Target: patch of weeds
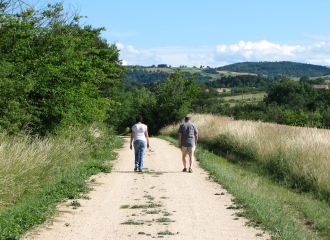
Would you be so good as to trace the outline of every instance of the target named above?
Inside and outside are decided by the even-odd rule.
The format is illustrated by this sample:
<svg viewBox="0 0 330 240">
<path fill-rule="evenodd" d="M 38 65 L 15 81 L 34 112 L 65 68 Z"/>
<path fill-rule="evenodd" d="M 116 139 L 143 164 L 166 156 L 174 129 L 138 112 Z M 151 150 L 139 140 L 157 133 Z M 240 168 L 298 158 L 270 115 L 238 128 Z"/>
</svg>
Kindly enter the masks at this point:
<svg viewBox="0 0 330 240">
<path fill-rule="evenodd" d="M 74 202 L 71 202 L 70 206 L 73 206 L 73 209 L 76 209 L 82 205 L 77 201 L 72 201 Z"/>
<path fill-rule="evenodd" d="M 227 209 L 240 209 L 243 207 L 239 205 L 238 206 L 234 206 L 230 205 L 232 206 L 227 207 Z"/>
<path fill-rule="evenodd" d="M 239 212 L 235 214 L 239 217 L 246 217 L 247 214 L 244 212 Z"/>
<path fill-rule="evenodd" d="M 163 222 L 161 223 L 168 222 L 175 222 L 175 221 L 168 218 L 163 218 L 165 217 L 161 218 L 160 218 L 155 221 L 158 222 Z"/>
<path fill-rule="evenodd" d="M 153 208 L 162 207 L 162 205 L 160 204 L 154 203 L 152 203 L 148 205 L 148 208 Z"/>
<path fill-rule="evenodd" d="M 161 199 L 170 199 L 167 197 L 163 197 L 165 196 L 161 197 Z"/>
<path fill-rule="evenodd" d="M 154 189 L 156 187 L 154 186 L 153 186 L 149 189 Z"/>
<path fill-rule="evenodd" d="M 87 195 L 83 194 L 82 196 L 81 194 L 81 198 L 86 200 L 90 200 L 91 198 Z"/>
<path fill-rule="evenodd" d="M 143 232 L 138 232 L 139 235 L 145 235 L 147 233 Z"/>
<path fill-rule="evenodd" d="M 96 179 L 94 178 L 89 181 L 91 182 L 96 182 Z"/>
<path fill-rule="evenodd" d="M 162 207 L 162 206 L 161 204 L 151 203 L 150 204 L 142 205 L 134 205 L 130 208 L 132 209 L 136 209 L 141 208 L 145 209 L 149 208 L 153 208 Z"/>
<path fill-rule="evenodd" d="M 119 208 L 122 209 L 126 209 L 130 207 L 130 205 L 123 205 Z"/>
<path fill-rule="evenodd" d="M 238 216 L 237 218 L 234 218 L 234 220 L 239 220 Z"/>
<path fill-rule="evenodd" d="M 253 227 L 259 227 L 259 223 L 253 222 L 254 221 L 249 221 L 245 223 L 246 226 Z"/>
<path fill-rule="evenodd" d="M 164 214 L 162 215 L 167 216 L 171 216 L 172 214 L 168 212 L 163 212 Z"/>
<path fill-rule="evenodd" d="M 214 194 L 216 195 L 225 195 L 225 193 L 223 192 L 219 193 Z"/>
<path fill-rule="evenodd" d="M 145 195 L 144 198 L 146 198 L 150 200 L 154 200 L 155 198 L 150 195 Z"/>
<path fill-rule="evenodd" d="M 150 210 L 152 211 L 147 211 L 146 214 L 159 214 L 160 210 Z"/>
<path fill-rule="evenodd" d="M 65 223 L 66 228 L 67 227 L 70 226 L 70 223 Z"/>
<path fill-rule="evenodd" d="M 256 236 L 259 237 L 263 237 L 263 234 L 261 233 L 257 233 Z"/>
<path fill-rule="evenodd" d="M 168 230 L 165 231 L 161 232 L 158 232 L 158 235 L 176 235 Z"/>
<path fill-rule="evenodd" d="M 126 222 L 120 223 L 123 225 L 141 225 L 145 224 L 142 222 L 138 222 L 131 219 L 127 220 Z"/>
</svg>

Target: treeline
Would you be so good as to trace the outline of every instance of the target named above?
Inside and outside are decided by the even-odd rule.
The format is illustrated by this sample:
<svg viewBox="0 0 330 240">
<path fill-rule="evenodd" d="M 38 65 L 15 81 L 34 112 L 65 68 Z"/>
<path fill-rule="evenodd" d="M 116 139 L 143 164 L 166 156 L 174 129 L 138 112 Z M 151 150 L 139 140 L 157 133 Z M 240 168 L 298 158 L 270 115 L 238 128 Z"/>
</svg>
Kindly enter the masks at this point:
<svg viewBox="0 0 330 240">
<path fill-rule="evenodd" d="M 230 76 L 226 77 L 224 76 L 219 79 L 216 80 L 211 82 L 206 82 L 205 84 L 210 87 L 217 88 L 221 88 L 242 87 L 263 87 L 268 86 L 274 82 L 274 81 L 267 78 L 260 77 L 252 75 L 239 75 L 235 76 Z M 279 79 L 275 79 L 275 81 L 277 80 Z"/>
<path fill-rule="evenodd" d="M 159 81 L 164 81 L 168 78 L 169 74 L 170 73 L 157 69 L 156 71 L 148 70 L 147 69 L 149 68 L 136 68 L 126 73 L 125 83 L 128 84 L 139 85 L 149 83 L 155 83 Z M 189 72 L 185 71 L 181 72 L 187 76 L 185 77 L 194 77 L 196 83 L 210 82 L 208 81 L 212 80 L 212 76 L 204 76 L 200 73 L 197 73 L 194 75 Z"/>
<path fill-rule="evenodd" d="M 71 127 L 77 127 L 89 125 L 95 122 L 106 123 L 110 128 L 121 131 L 134 124 L 134 116 L 139 114 L 143 116 L 146 123 L 152 126 L 150 132 L 155 133 L 164 125 L 179 121 L 189 112 L 191 100 L 198 94 L 198 89 L 194 81 L 194 77 L 187 77 L 179 70 L 172 74 L 161 72 L 148 72 L 144 70 L 134 70 L 127 75 L 148 86 L 134 82 L 125 86 L 124 80 L 129 69 L 123 66 L 119 58 L 119 51 L 114 44 L 109 44 L 99 36 L 103 28 L 95 29 L 90 26 L 80 26 L 78 15 L 65 13 L 62 4 L 49 4 L 44 8 L 37 10 L 23 7 L 17 10 L 17 15 L 10 12 L 18 1 L 0 3 L 0 130 L 12 134 L 28 129 L 30 133 L 43 136 L 49 133 L 57 133 Z"/>
<path fill-rule="evenodd" d="M 199 94 L 199 98 L 193 102 L 193 108 L 196 113 L 212 113 L 222 115 L 231 116 L 237 119 L 252 120 L 277 123 L 282 124 L 298 126 L 323 127 L 330 128 L 330 90 L 326 89 L 318 92 L 311 84 L 304 82 L 296 82 L 288 77 L 284 76 L 282 80 L 274 82 L 266 91 L 266 98 L 261 102 L 257 103 L 250 103 L 242 102 L 238 103 L 234 106 L 231 106 L 223 100 L 210 95 L 208 96 Z M 209 90 L 208 93 L 215 92 Z"/>
<path fill-rule="evenodd" d="M 281 76 L 285 75 L 295 77 L 301 77 L 307 75 L 311 77 L 322 76 L 330 74 L 330 68 L 324 66 L 320 66 L 311 64 L 290 62 L 286 61 L 280 62 L 247 62 L 231 64 L 223 67 L 218 67 L 217 70 L 225 71 L 242 72 L 246 72 L 267 75 L 271 79 L 277 76 Z"/>
<path fill-rule="evenodd" d="M 125 83 L 127 83 L 129 84 L 134 82 L 142 84 L 152 82 L 156 82 L 160 80 L 166 80 L 169 74 L 170 73 L 164 72 L 166 71 L 161 71 L 158 69 L 157 71 L 153 71 L 149 70 L 149 71 L 144 68 L 145 69 L 133 69 L 133 70 L 126 73 Z"/>
<path fill-rule="evenodd" d="M 138 115 L 142 115 L 145 123 L 149 126 L 149 130 L 150 134 L 157 134 L 160 129 L 166 125 L 182 121 L 185 115 L 191 112 L 191 103 L 192 99 L 195 99 L 199 91 L 199 89 L 195 83 L 194 77 L 186 77 L 179 68 L 175 73 L 169 75 L 166 82 L 148 83 L 143 85 L 134 82 L 131 84 L 122 85 L 112 89 L 107 93 L 112 96 L 114 101 L 121 103 L 116 105 L 115 105 L 110 113 L 111 117 L 106 122 L 113 127 L 119 132 L 123 132 L 127 127 L 131 127 L 134 123 L 134 116 Z"/>
<path fill-rule="evenodd" d="M 25 129 L 29 129 L 33 133 L 44 135 L 48 132 L 55 132 L 59 129 L 71 126 L 79 126 L 96 122 L 101 122 L 108 118 L 107 113 L 116 103 L 103 93 L 109 88 L 119 85 L 127 69 L 121 65 L 119 58 L 119 52 L 114 44 L 109 44 L 99 36 L 103 28 L 94 29 L 90 26 L 81 26 L 79 22 L 80 17 L 75 14 L 65 12 L 61 3 L 49 4 L 44 8 L 37 10 L 30 8 L 23 10 L 17 9 L 17 14 L 12 14 L 12 8 L 21 3 L 17 1 L 8 1 L 0 5 L 0 123 L 0 129 L 12 133 Z"/>
</svg>

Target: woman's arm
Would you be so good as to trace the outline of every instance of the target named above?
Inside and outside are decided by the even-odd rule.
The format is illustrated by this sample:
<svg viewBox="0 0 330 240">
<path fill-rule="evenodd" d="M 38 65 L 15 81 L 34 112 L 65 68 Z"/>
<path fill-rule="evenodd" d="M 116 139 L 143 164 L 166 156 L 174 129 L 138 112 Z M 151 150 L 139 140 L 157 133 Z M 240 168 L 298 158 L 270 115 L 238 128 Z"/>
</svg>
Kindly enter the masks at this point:
<svg viewBox="0 0 330 240">
<path fill-rule="evenodd" d="M 134 137 L 135 133 L 133 129 L 132 132 L 130 142 L 130 148 L 132 151 L 132 144 Z"/>
<path fill-rule="evenodd" d="M 147 148 L 149 148 L 150 147 L 149 142 L 148 130 L 146 128 L 145 135 L 145 136 L 147 140 Z"/>
</svg>

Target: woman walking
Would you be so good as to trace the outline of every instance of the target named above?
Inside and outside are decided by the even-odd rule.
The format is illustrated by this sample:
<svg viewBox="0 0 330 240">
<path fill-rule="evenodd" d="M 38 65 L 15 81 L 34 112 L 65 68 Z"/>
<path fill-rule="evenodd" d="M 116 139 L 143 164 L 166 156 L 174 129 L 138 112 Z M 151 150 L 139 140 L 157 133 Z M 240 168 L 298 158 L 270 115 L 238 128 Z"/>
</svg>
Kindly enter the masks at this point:
<svg viewBox="0 0 330 240">
<path fill-rule="evenodd" d="M 134 142 L 135 158 L 135 166 L 134 171 L 138 171 L 142 172 L 143 168 L 143 162 L 144 152 L 146 147 L 149 148 L 149 139 L 147 127 L 146 125 L 142 123 L 142 119 L 143 120 L 141 116 L 137 116 L 136 119 L 136 123 L 132 128 L 132 133 L 130 143 L 130 148 L 132 151 L 132 142 Z"/>
</svg>

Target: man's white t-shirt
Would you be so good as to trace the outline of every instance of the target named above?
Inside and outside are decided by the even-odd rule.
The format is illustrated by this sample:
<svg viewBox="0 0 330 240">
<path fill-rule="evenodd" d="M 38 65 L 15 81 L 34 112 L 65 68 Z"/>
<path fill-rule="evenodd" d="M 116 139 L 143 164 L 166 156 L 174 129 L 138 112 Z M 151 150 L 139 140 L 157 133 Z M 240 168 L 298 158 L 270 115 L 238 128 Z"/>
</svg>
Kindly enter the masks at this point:
<svg viewBox="0 0 330 240">
<path fill-rule="evenodd" d="M 139 140 L 141 140 L 146 141 L 145 132 L 147 130 L 147 126 L 144 124 L 135 124 L 132 128 L 133 131 L 134 129 L 134 141 Z"/>
</svg>

